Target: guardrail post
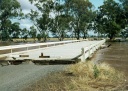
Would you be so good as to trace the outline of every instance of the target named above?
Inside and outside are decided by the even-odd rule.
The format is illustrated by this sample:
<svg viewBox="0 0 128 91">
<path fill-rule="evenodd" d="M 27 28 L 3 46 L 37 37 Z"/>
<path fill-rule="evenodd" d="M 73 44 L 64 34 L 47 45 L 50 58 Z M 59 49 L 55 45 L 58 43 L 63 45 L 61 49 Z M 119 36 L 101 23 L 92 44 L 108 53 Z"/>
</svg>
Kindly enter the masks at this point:
<svg viewBox="0 0 128 91">
<path fill-rule="evenodd" d="M 89 57 L 91 54 L 91 47 L 89 50 Z"/>
<path fill-rule="evenodd" d="M 12 52 L 12 47 L 11 49 L 11 54 Z"/>
<path fill-rule="evenodd" d="M 83 62 L 85 62 L 85 55 L 84 48 L 81 48 L 81 55 L 82 53 L 81 60 Z"/>
<path fill-rule="evenodd" d="M 26 47 L 26 48 L 28 52 L 28 47 Z"/>
<path fill-rule="evenodd" d="M 11 47 L 11 55 L 12 53 L 12 45 Z"/>
</svg>

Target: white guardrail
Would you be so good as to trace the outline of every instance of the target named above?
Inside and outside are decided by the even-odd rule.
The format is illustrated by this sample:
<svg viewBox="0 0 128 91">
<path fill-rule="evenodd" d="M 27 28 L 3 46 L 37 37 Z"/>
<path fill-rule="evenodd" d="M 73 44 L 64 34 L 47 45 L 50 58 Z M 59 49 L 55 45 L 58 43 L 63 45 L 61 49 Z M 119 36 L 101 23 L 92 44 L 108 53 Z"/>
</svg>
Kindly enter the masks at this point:
<svg viewBox="0 0 128 91">
<path fill-rule="evenodd" d="M 8 46 L 4 46 L 0 47 L 0 54 L 5 54 L 17 52 L 30 50 L 35 49 L 37 49 L 47 47 L 59 45 L 65 44 L 79 42 L 84 41 L 86 40 L 69 40 L 71 41 L 66 41 L 54 42 L 40 43 L 28 44 L 14 45 Z"/>
<path fill-rule="evenodd" d="M 98 42 L 94 44 L 87 47 L 81 49 L 82 51 L 81 61 L 84 62 L 87 58 L 91 56 L 91 54 L 93 54 L 101 45 L 105 43 L 106 40 L 104 39 L 105 40 L 97 41 Z"/>
</svg>

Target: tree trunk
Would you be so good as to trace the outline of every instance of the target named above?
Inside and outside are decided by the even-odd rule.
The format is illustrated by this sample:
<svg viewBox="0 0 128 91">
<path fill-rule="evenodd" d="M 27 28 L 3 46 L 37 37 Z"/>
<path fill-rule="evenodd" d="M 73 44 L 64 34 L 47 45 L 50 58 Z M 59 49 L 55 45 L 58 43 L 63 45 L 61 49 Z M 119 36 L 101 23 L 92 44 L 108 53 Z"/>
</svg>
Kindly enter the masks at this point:
<svg viewBox="0 0 128 91">
<path fill-rule="evenodd" d="M 83 39 L 84 39 L 88 38 L 86 37 L 86 33 L 84 33 Z"/>
<path fill-rule="evenodd" d="M 43 38 L 43 42 L 46 42 L 47 41 L 47 37 L 46 36 Z"/>
<path fill-rule="evenodd" d="M 78 28 L 77 33 L 77 40 L 81 39 L 80 38 L 80 30 Z"/>
<path fill-rule="evenodd" d="M 114 39 L 114 34 L 111 34 L 107 37 L 109 37 L 110 41 Z"/>
<path fill-rule="evenodd" d="M 61 40 L 62 42 L 62 38 L 58 38 L 60 42 Z"/>
</svg>

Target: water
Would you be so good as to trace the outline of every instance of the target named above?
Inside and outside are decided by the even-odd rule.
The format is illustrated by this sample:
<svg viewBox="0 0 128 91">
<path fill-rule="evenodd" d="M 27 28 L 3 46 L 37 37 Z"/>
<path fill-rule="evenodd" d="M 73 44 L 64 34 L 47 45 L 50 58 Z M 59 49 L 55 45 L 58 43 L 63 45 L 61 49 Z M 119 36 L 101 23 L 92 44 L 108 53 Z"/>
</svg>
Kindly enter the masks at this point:
<svg viewBox="0 0 128 91">
<path fill-rule="evenodd" d="M 123 71 L 126 75 L 127 77 L 128 75 L 128 71 L 127 73 L 128 69 L 128 42 L 113 42 L 115 43 L 111 43 L 112 44 L 109 48 L 102 49 L 97 52 L 93 60 L 93 61 L 100 62 L 105 62 L 109 64 L 111 64 L 109 65 L 120 71 Z M 106 44 L 110 44 L 110 43 L 109 43 Z"/>
</svg>

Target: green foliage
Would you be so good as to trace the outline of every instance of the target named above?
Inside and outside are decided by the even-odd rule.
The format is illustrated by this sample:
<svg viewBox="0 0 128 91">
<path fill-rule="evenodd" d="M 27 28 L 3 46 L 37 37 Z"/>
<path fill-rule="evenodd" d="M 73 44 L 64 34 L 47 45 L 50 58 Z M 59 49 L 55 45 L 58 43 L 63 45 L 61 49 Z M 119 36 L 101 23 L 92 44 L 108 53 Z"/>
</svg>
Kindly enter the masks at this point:
<svg viewBox="0 0 128 91">
<path fill-rule="evenodd" d="M 95 78 L 97 78 L 99 76 L 100 72 L 96 65 L 94 65 L 93 70 L 94 70 L 93 73 Z"/>
<path fill-rule="evenodd" d="M 29 33 L 30 37 L 34 39 L 34 42 L 37 34 L 36 28 L 35 30 L 34 26 L 31 26 L 30 28 L 30 32 Z"/>
<path fill-rule="evenodd" d="M 11 39 L 14 34 L 16 38 L 18 33 L 16 33 L 18 28 L 19 31 L 19 25 L 15 23 L 13 23 L 12 24 L 11 19 L 18 17 L 21 12 L 20 5 L 18 1 L 16 0 L 1 0 L 0 7 L 0 27 L 1 35 L 0 36 L 2 36 L 1 39 L 3 41 Z"/>
<path fill-rule="evenodd" d="M 20 32 L 21 38 L 22 38 L 26 40 L 27 40 L 28 36 L 28 32 L 29 33 L 27 29 L 25 28 L 21 30 Z"/>
<path fill-rule="evenodd" d="M 1 37 L 2 41 L 7 41 L 9 38 L 9 34 L 5 29 L 3 32 L 2 30 Z"/>
<path fill-rule="evenodd" d="M 126 39 L 128 36 L 128 29 L 124 29 L 121 33 L 122 38 Z"/>
<path fill-rule="evenodd" d="M 114 0 L 104 0 L 104 4 L 100 6 L 97 11 L 94 11 L 93 8 L 94 7 L 90 1 L 88 0 L 29 0 L 30 2 L 36 6 L 38 10 L 34 11 L 33 9 L 29 14 L 25 15 L 32 20 L 34 25 L 30 28 L 30 32 L 28 34 L 28 30 L 26 28 L 21 30 L 18 22 L 12 23 L 12 19 L 16 18 L 17 19 L 21 19 L 24 15 L 22 12 L 20 4 L 17 0 L 0 0 L 0 40 L 7 41 L 7 40 L 11 40 L 13 38 L 18 38 L 20 35 L 23 39 L 27 39 L 29 35 L 31 37 L 35 40 L 38 31 L 39 35 L 37 36 L 42 38 L 44 42 L 47 41 L 47 37 L 49 36 L 49 31 L 61 41 L 69 34 L 73 34 L 71 35 L 74 36 L 78 39 L 82 36 L 84 38 L 88 37 L 87 36 L 87 32 L 93 28 L 97 33 L 102 35 L 102 34 L 106 35 L 111 39 L 115 38 L 118 34 L 122 34 L 126 39 L 127 37 L 127 31 L 122 31 L 120 30 L 127 29 L 128 21 L 128 0 L 118 0 L 121 2 L 119 3 L 118 3 Z M 34 26 L 35 27 L 37 28 L 35 30 Z"/>
<path fill-rule="evenodd" d="M 72 27 L 74 28 L 75 32 L 75 36 L 78 40 L 80 37 L 80 33 L 85 34 L 87 33 L 87 29 L 90 22 L 91 24 L 91 21 L 93 17 L 92 14 L 93 16 L 92 12 L 93 13 L 92 7 L 93 7 L 92 3 L 87 0 L 66 0 L 66 4 L 65 7 L 66 5 L 66 10 L 67 14 L 71 16 L 72 18 L 71 23 L 72 21 Z"/>
<path fill-rule="evenodd" d="M 52 0 L 47 0 L 49 1 L 45 0 L 41 1 L 42 0 L 29 0 L 32 4 L 33 2 L 38 9 L 39 11 L 40 12 L 31 10 L 31 14 L 30 12 L 29 15 L 28 15 L 32 21 L 33 21 L 34 25 L 40 33 L 41 37 L 42 37 L 44 42 L 46 41 L 48 36 L 49 30 L 52 30 L 50 29 L 51 27 L 51 21 L 50 14 L 52 10 L 52 4 L 53 4 Z M 34 2 L 35 1 L 37 2 Z"/>
<path fill-rule="evenodd" d="M 68 31 L 70 19 L 68 15 L 65 14 L 65 3 L 62 3 L 62 0 L 57 0 L 53 2 L 53 11 L 55 15 L 55 16 L 52 20 L 52 27 L 51 31 L 54 36 L 56 36 L 61 42 L 66 36 L 66 34 Z"/>
<path fill-rule="evenodd" d="M 94 29 L 98 32 L 107 34 L 110 39 L 113 39 L 116 35 L 120 33 L 121 29 L 124 28 L 123 23 L 124 22 L 121 17 L 123 16 L 121 12 L 122 12 L 122 10 L 119 4 L 120 3 L 118 3 L 113 0 L 105 0 L 103 5 L 99 7 L 99 11 L 97 13 L 96 20 L 95 18 L 94 25 Z"/>
<path fill-rule="evenodd" d="M 11 25 L 11 30 L 9 32 L 13 38 L 19 38 L 20 32 L 21 30 L 19 26 L 19 23 L 16 22 Z"/>
<path fill-rule="evenodd" d="M 19 12 L 20 12 L 20 3 L 16 0 L 2 0 L 2 2 L 0 4 L 0 11 L 2 11 L 0 15 L 0 19 L 2 19 L 2 20 L 6 18 L 6 19 L 9 18 L 17 17 Z"/>
<path fill-rule="evenodd" d="M 62 41 L 66 36 L 67 31 L 68 33 L 68 29 L 69 27 L 68 26 L 70 21 L 68 17 L 69 16 L 63 15 L 57 15 L 53 21 L 52 26 L 52 30 L 50 31 L 54 34 L 53 35 L 57 36 L 60 41 Z"/>
<path fill-rule="evenodd" d="M 37 37 L 38 41 L 41 41 L 41 37 L 42 38 L 40 33 L 39 35 L 38 33 Z"/>
<path fill-rule="evenodd" d="M 87 0 L 53 0 L 29 0 L 30 2 L 35 4 L 35 5 L 38 9 L 40 11 L 40 15 L 39 17 L 39 12 L 31 10 L 30 17 L 31 20 L 33 20 L 34 24 L 37 28 L 40 33 L 44 39 L 45 40 L 47 35 L 48 35 L 49 30 L 53 35 L 58 37 L 59 40 L 63 40 L 66 37 L 67 33 L 72 32 L 71 29 L 72 29 L 76 30 L 74 31 L 77 39 L 81 38 L 80 37 L 80 33 L 86 35 L 87 33 L 87 29 L 90 27 L 88 27 L 92 20 L 93 16 L 93 11 L 92 9 L 93 5 Z M 51 16 L 50 12 L 54 13 L 54 16 Z"/>
<path fill-rule="evenodd" d="M 120 18 L 124 21 L 123 25 L 124 24 L 126 28 L 128 24 L 128 0 L 120 0 L 122 4 L 121 3 L 122 10 L 121 14 L 122 12 L 122 17 Z"/>
</svg>

